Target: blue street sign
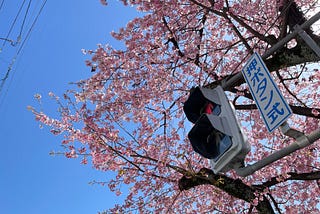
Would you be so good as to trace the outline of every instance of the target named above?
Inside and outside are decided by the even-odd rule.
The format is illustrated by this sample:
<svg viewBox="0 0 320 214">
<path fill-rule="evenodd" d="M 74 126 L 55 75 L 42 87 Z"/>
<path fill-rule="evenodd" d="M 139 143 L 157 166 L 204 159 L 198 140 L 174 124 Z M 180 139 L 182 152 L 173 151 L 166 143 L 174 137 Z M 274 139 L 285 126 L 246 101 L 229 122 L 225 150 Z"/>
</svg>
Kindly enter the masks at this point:
<svg viewBox="0 0 320 214">
<path fill-rule="evenodd" d="M 284 98 L 276 84 L 272 78 L 265 64 L 262 59 L 258 53 L 254 53 L 250 58 L 242 70 L 242 73 L 248 85 L 249 85 L 249 89 L 253 97 L 261 115 L 263 120 L 266 125 L 269 132 L 272 132 L 288 119 L 291 115 L 292 111 L 290 107 Z"/>
</svg>

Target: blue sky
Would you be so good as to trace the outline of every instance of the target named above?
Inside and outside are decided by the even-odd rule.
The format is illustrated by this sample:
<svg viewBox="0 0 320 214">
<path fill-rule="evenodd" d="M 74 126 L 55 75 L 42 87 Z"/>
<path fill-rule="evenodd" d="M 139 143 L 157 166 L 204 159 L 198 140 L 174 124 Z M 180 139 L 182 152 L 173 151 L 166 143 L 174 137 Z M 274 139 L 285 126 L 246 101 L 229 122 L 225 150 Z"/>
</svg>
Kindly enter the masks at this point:
<svg viewBox="0 0 320 214">
<path fill-rule="evenodd" d="M 95 49 L 98 43 L 108 43 L 114 46 L 120 46 L 110 36 L 110 31 L 115 30 L 124 25 L 137 14 L 133 8 L 124 7 L 118 1 L 110 0 L 109 5 L 105 7 L 101 5 L 99 0 L 90 1 L 86 0 L 73 1 L 69 0 L 56 0 L 47 2 L 15 62 L 9 76 L 0 92 L 0 143 L 1 147 L 0 166 L 0 213 L 13 214 L 20 213 L 35 214 L 42 213 L 51 214 L 78 213 L 95 213 L 111 207 L 117 202 L 121 202 L 121 197 L 117 198 L 108 188 L 97 185 L 89 185 L 89 181 L 98 180 L 104 181 L 113 174 L 105 172 L 98 172 L 90 166 L 80 165 L 80 159 L 71 160 L 61 156 L 50 157 L 49 152 L 62 150 L 59 146 L 59 138 L 53 136 L 45 129 L 40 129 L 31 112 L 27 111 L 28 104 L 39 108 L 33 94 L 40 93 L 44 97 L 42 108 L 47 112 L 55 113 L 56 107 L 55 103 L 47 98 L 47 94 L 51 91 L 60 96 L 64 91 L 71 87 L 68 83 L 89 77 L 91 73 L 89 68 L 83 62 L 88 58 L 82 54 L 81 49 Z M 0 80 L 4 77 L 13 58 L 21 46 L 44 0 L 32 1 L 26 0 L 20 14 L 8 39 L 16 40 L 22 28 L 21 41 L 17 46 L 13 46 L 8 42 L 3 46 L 4 40 L 0 40 L 0 47 L 3 47 L 0 57 Z M 5 38 L 21 5 L 24 0 L 0 0 L 0 38 Z M 30 8 L 23 26 L 23 19 L 30 1 Z"/>
</svg>

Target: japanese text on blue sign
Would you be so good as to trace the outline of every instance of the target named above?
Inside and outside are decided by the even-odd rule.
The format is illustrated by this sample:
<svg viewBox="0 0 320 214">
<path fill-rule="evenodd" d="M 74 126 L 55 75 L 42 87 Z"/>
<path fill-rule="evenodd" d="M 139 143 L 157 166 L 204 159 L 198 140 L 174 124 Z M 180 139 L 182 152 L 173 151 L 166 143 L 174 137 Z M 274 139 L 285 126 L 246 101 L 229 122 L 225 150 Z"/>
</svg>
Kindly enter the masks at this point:
<svg viewBox="0 0 320 214">
<path fill-rule="evenodd" d="M 246 81 L 249 86 L 250 91 L 254 99 L 262 117 L 266 125 L 269 132 L 273 131 L 286 121 L 288 117 L 292 114 L 290 107 L 282 95 L 279 89 L 274 81 L 271 76 L 267 68 L 259 54 L 255 53 L 250 57 L 247 63 L 243 68 L 242 73 Z"/>
</svg>

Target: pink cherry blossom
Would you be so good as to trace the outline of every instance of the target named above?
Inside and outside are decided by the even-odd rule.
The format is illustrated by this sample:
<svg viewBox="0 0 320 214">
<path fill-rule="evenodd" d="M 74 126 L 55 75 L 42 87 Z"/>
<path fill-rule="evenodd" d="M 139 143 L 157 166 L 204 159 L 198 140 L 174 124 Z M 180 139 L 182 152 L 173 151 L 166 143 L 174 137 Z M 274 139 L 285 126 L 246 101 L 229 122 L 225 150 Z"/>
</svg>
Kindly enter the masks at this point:
<svg viewBox="0 0 320 214">
<path fill-rule="evenodd" d="M 100 183 L 105 184 L 117 195 L 121 195 L 121 187 L 129 188 L 125 202 L 105 212 L 110 213 L 139 212 L 144 213 L 306 213 L 319 213 L 320 202 L 319 175 L 320 162 L 318 142 L 269 165 L 246 178 L 241 178 L 233 171 L 217 175 L 211 171 L 208 161 L 193 151 L 187 136 L 192 126 L 187 120 L 183 111 L 183 105 L 192 87 L 199 86 L 214 87 L 240 71 L 253 51 L 263 54 L 268 49 L 292 31 L 295 24 L 307 19 L 319 10 L 318 2 L 309 0 L 293 1 L 280 1 L 276 0 L 260 1 L 237 0 L 233 1 L 166 0 L 160 1 L 122 0 L 124 5 L 132 6 L 145 14 L 134 19 L 117 31 L 111 32 L 112 36 L 124 44 L 125 48 L 117 49 L 107 45 L 99 45 L 95 51 L 85 51 L 92 58 L 85 63 L 89 66 L 96 65 L 97 69 L 90 78 L 77 82 L 77 87 L 67 91 L 61 99 L 54 99 L 58 106 L 58 112 L 60 116 L 56 118 L 34 108 L 28 107 L 34 114 L 37 121 L 49 127 L 52 133 L 63 136 L 62 145 L 68 158 L 81 158 L 81 163 L 86 164 L 89 160 L 97 170 L 116 172 L 115 177 Z M 288 121 L 293 127 L 308 134 L 319 127 L 320 97 L 320 74 L 318 70 L 318 58 L 299 36 L 295 40 L 267 58 L 265 62 L 284 96 L 290 105 L 294 114 Z M 295 140 L 285 136 L 278 130 L 272 133 L 268 132 L 255 106 L 247 86 L 242 80 L 227 89 L 229 98 L 235 105 L 237 116 L 251 145 L 251 152 L 246 156 L 245 163 L 253 163 L 290 144 Z M 305 31 L 320 45 L 319 31 L 315 25 Z M 286 13 L 287 8 L 297 13 Z M 38 101 L 42 97 L 34 96 Z"/>
</svg>

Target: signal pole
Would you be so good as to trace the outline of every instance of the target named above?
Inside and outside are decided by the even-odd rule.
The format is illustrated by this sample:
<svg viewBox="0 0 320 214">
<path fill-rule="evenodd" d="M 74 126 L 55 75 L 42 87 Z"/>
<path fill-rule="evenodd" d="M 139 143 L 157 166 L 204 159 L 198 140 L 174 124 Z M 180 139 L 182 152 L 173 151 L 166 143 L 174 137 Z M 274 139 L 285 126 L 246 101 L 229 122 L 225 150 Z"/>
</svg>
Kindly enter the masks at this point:
<svg viewBox="0 0 320 214">
<path fill-rule="evenodd" d="M 273 153 L 267 157 L 251 165 L 235 169 L 237 174 L 240 176 L 245 177 L 252 174 L 256 171 L 294 152 L 312 144 L 320 138 L 320 129 L 315 130 L 309 134 L 305 134 L 297 130 L 290 128 L 287 122 L 284 122 L 280 127 L 280 128 L 284 135 L 294 138 L 296 141 L 284 148 Z M 265 52 L 262 58 L 265 59 L 275 52 L 281 48 L 288 42 L 298 34 L 315 53 L 320 58 L 320 48 L 316 43 L 304 30 L 320 19 L 320 12 L 319 12 L 301 25 L 296 25 L 293 32 L 288 35 L 281 40 Z M 226 90 L 234 86 L 235 83 L 239 81 L 243 78 L 241 71 L 227 81 L 222 83 L 223 90 Z"/>
<path fill-rule="evenodd" d="M 319 139 L 320 139 L 320 129 L 318 129 L 306 135 L 299 131 L 292 129 L 285 123 L 281 128 L 282 132 L 286 135 L 292 137 L 296 139 L 296 141 L 284 148 L 275 152 L 267 157 L 251 165 L 247 165 L 246 167 L 236 169 L 236 173 L 240 176 L 245 177 L 250 175 L 264 167 L 290 154 L 305 147 L 310 145 Z"/>
</svg>

